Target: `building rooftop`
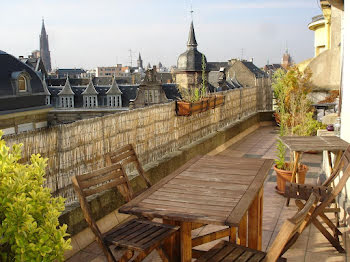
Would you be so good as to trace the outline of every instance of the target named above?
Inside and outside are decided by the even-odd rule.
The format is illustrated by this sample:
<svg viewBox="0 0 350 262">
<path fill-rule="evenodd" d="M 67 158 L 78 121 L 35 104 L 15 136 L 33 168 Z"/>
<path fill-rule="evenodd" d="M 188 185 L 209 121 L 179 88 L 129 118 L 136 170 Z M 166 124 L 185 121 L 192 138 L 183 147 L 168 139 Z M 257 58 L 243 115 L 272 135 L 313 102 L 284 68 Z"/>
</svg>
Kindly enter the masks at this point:
<svg viewBox="0 0 350 262">
<path fill-rule="evenodd" d="M 268 250 L 280 229 L 283 222 L 288 218 L 292 217 L 298 211 L 293 200 L 287 208 L 285 198 L 275 192 L 276 178 L 272 168 L 264 185 L 263 227 L 262 251 Z M 209 154 L 215 154 L 234 157 L 259 158 L 265 158 L 272 159 L 276 157 L 276 149 L 277 129 L 271 126 L 266 127 L 261 127 L 236 142 L 229 141 L 224 144 L 213 151 Z M 349 253 L 345 254 L 341 254 L 336 251 L 322 234 L 311 224 L 302 234 L 297 241 L 283 256 L 290 262 L 350 261 Z M 94 242 L 67 260 L 69 262 L 77 262 L 83 261 L 88 262 L 107 261 L 98 245 Z M 316 179 L 321 169 L 322 154 L 305 154 L 302 159 L 310 168 L 306 178 L 306 183 L 316 183 Z M 225 227 L 220 226 L 209 225 L 192 231 L 192 236 L 194 237 L 217 231 Z M 350 250 L 350 244 L 349 231 L 344 227 L 339 229 L 343 232 L 342 241 L 342 245 L 346 247 L 346 250 Z M 160 262 L 161 260 L 155 251 L 143 261 L 150 262 Z M 201 250 L 207 250 L 216 244 L 218 240 L 197 247 Z M 121 221 L 127 218 L 127 216 L 116 212 L 113 219 Z M 75 244 L 83 243 L 84 239 L 77 239 Z M 121 252 L 116 251 L 116 256 L 120 256 Z"/>
</svg>

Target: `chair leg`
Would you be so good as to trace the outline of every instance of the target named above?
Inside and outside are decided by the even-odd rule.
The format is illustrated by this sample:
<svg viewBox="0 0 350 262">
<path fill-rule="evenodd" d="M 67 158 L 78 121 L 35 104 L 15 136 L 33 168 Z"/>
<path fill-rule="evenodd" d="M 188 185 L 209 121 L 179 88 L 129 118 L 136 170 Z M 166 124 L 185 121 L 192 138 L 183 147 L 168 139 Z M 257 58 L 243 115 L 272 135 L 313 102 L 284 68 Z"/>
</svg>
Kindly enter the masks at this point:
<svg viewBox="0 0 350 262">
<path fill-rule="evenodd" d="M 123 255 L 118 261 L 119 262 L 128 262 L 134 255 L 134 251 L 132 250 L 127 250 Z"/>
<path fill-rule="evenodd" d="M 319 222 L 317 218 L 313 218 L 311 221 L 328 240 L 333 246 L 335 248 L 341 253 L 345 253 L 345 251 L 340 244 L 339 240 L 338 240 L 331 235 L 323 225 Z"/>
<path fill-rule="evenodd" d="M 145 258 L 146 258 L 149 253 L 150 252 L 140 252 L 138 256 L 134 259 L 134 262 L 140 262 Z"/>
<path fill-rule="evenodd" d="M 337 249 L 337 251 L 341 253 L 345 253 L 345 251 L 342 247 L 339 241 L 338 237 L 333 237 L 327 230 L 318 220 L 317 218 L 311 218 L 311 220 L 309 221 L 308 222 L 304 228 L 309 224 L 311 223 L 309 222 L 313 223 L 316 228 L 323 234 L 332 245 L 333 247 Z M 299 210 L 303 208 L 304 206 L 304 204 L 299 200 L 294 201 L 299 209 Z M 323 214 L 319 216 L 327 219 L 326 220 L 329 218 Z M 329 221 L 332 225 L 331 230 L 334 226 L 335 227 L 331 221 L 329 220 Z"/>
<path fill-rule="evenodd" d="M 323 213 L 324 214 L 320 214 L 321 219 L 327 224 L 334 233 L 335 236 L 342 235 L 342 234 L 329 218 Z"/>
<path fill-rule="evenodd" d="M 169 262 L 169 260 L 168 256 L 165 251 L 161 246 L 158 246 L 156 249 L 163 262 Z"/>
</svg>

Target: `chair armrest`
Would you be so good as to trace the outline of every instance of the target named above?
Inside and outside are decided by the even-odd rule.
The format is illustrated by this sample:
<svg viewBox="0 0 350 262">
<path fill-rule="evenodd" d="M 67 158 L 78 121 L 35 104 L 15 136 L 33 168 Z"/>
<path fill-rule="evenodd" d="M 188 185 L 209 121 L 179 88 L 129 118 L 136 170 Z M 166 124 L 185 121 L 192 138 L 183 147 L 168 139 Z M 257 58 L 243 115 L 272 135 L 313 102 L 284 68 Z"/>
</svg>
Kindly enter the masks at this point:
<svg viewBox="0 0 350 262">
<path fill-rule="evenodd" d="M 333 188 L 329 187 L 321 186 L 306 184 L 299 184 L 287 182 L 286 185 L 284 197 L 291 198 L 303 200 L 307 201 L 313 192 L 320 196 L 320 201 L 322 202 L 325 198 L 325 197 L 329 195 Z"/>
</svg>

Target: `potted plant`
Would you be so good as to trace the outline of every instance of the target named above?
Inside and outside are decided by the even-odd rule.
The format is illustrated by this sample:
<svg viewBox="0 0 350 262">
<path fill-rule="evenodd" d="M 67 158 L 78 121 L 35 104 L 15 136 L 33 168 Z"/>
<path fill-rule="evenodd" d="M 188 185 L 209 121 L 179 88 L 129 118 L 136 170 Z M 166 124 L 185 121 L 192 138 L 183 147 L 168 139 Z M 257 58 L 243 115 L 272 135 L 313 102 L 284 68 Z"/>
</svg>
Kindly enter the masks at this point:
<svg viewBox="0 0 350 262">
<path fill-rule="evenodd" d="M 308 94 L 312 91 L 310 81 L 312 73 L 308 70 L 302 72 L 296 67 L 292 67 L 286 72 L 281 69 L 276 71 L 273 77 L 273 83 L 272 85 L 277 106 L 275 114 L 275 118 L 278 119 L 279 129 L 279 135 L 282 136 L 307 136 L 314 135 L 318 129 L 323 125 L 313 118 L 313 109 L 311 105 L 311 101 L 308 98 Z M 290 162 L 285 161 L 286 147 L 281 141 L 277 141 L 277 157 L 274 168 L 277 178 L 277 192 L 283 194 L 285 191 L 285 185 L 286 181 L 291 181 L 294 157 L 291 153 Z M 304 183 L 306 174 L 308 167 L 303 164 L 299 164 L 297 171 L 299 183 Z"/>
<path fill-rule="evenodd" d="M 210 108 L 214 108 L 224 103 L 224 95 L 209 95 L 207 87 L 206 70 L 206 64 L 204 55 L 202 55 L 202 85 L 198 87 L 188 88 L 184 88 L 178 87 L 179 92 L 181 96 L 181 100 L 176 102 L 176 112 L 178 116 L 190 116 L 190 115 L 206 111 Z"/>
</svg>

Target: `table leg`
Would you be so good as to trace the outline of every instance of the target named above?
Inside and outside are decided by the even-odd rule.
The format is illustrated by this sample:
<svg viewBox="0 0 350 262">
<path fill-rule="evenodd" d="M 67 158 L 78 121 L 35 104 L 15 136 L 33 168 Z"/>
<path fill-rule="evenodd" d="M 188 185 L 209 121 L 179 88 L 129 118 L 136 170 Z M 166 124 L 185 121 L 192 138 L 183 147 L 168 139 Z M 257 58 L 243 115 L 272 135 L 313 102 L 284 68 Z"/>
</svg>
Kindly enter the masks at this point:
<svg viewBox="0 0 350 262">
<path fill-rule="evenodd" d="M 191 236 L 192 226 L 191 222 L 181 222 L 180 232 L 180 236 L 181 256 L 181 262 L 191 262 L 192 260 L 192 238 Z"/>
<path fill-rule="evenodd" d="M 296 176 L 297 171 L 298 167 L 298 164 L 300 156 L 301 153 L 296 151 L 294 151 L 294 160 L 292 172 L 291 182 L 294 183 L 294 182 L 298 183 L 299 181 L 299 176 Z M 287 208 L 289 206 L 290 198 L 287 198 L 286 204 Z"/>
<path fill-rule="evenodd" d="M 229 238 L 229 242 L 234 243 L 236 243 L 236 227 L 230 227 L 229 231 L 230 229 Z"/>
<path fill-rule="evenodd" d="M 238 244 L 242 246 L 246 246 L 247 242 L 247 213 L 245 213 L 240 222 L 238 230 Z"/>
<path fill-rule="evenodd" d="M 177 232 L 163 242 L 163 246 L 165 251 L 169 258 L 169 261 L 171 262 L 175 262 L 180 261 L 180 239 L 179 232 Z M 163 219 L 163 223 L 166 224 L 177 226 L 181 225 L 180 224 L 179 222 L 171 220 L 165 219 Z"/>
<path fill-rule="evenodd" d="M 258 193 L 256 197 L 250 207 L 248 213 L 248 247 L 254 249 L 261 250 L 262 246 L 262 216 L 263 194 L 263 189 L 261 189 Z"/>
<path fill-rule="evenodd" d="M 334 167 L 338 167 L 337 166 L 339 163 L 343 154 L 343 151 L 341 150 L 340 149 L 337 153 L 336 158 L 334 162 Z"/>
<path fill-rule="evenodd" d="M 300 156 L 300 152 L 296 151 L 294 151 L 294 163 L 292 173 L 291 183 L 292 182 L 296 181 L 294 182 L 298 183 L 299 182 L 299 178 L 297 175 L 296 177 L 298 166 Z"/>
<path fill-rule="evenodd" d="M 333 167 L 335 167 L 336 168 L 339 164 L 341 160 L 342 154 L 343 156 L 343 151 L 341 150 L 339 150 L 336 155 L 336 156 Z M 339 220 L 339 213 L 337 212 L 335 212 L 336 224 L 339 228 L 340 225 Z M 339 202 L 335 201 L 335 208 L 338 208 L 338 203 Z M 332 182 L 333 188 L 335 188 L 335 186 L 334 181 Z M 337 200 L 339 200 L 338 198 L 337 196 Z M 330 170 L 333 171 L 333 169 Z"/>
</svg>

